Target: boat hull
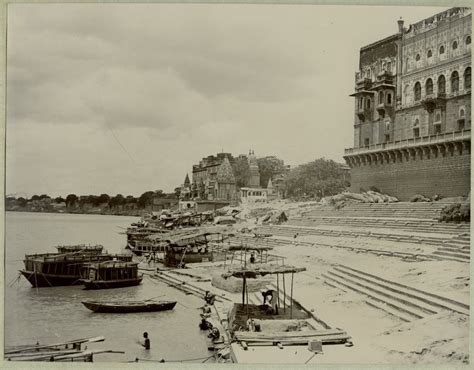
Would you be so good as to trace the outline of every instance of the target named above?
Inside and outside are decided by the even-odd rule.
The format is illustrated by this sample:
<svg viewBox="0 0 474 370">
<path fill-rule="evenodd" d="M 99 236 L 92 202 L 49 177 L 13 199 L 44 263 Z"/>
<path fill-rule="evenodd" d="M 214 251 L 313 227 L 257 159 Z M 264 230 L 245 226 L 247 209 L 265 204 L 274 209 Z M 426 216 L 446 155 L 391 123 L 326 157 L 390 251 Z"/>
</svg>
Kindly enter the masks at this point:
<svg viewBox="0 0 474 370">
<path fill-rule="evenodd" d="M 109 289 L 127 287 L 139 285 L 144 277 L 136 277 L 138 278 L 130 279 L 112 280 L 108 281 L 100 280 L 95 280 L 81 279 L 81 283 L 85 286 L 85 289 Z"/>
<path fill-rule="evenodd" d="M 167 302 L 162 302 L 138 304 L 133 305 L 121 304 L 108 304 L 96 302 L 82 302 L 84 306 L 92 311 L 100 313 L 126 313 L 149 312 L 153 312 L 171 310 L 174 308 L 177 302 L 175 301 L 165 301 Z"/>
<path fill-rule="evenodd" d="M 30 283 L 34 287 L 47 287 L 64 286 L 77 285 L 81 284 L 80 277 L 79 275 L 62 275 L 46 274 L 39 272 L 20 270 L 20 272 Z"/>
</svg>

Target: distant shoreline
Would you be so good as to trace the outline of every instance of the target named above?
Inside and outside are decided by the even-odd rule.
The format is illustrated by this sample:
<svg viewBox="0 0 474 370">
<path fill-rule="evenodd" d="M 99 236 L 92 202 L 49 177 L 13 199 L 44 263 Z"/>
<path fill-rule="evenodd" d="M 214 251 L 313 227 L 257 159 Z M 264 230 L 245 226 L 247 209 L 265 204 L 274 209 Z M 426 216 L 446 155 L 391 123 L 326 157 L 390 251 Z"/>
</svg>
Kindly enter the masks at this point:
<svg viewBox="0 0 474 370">
<path fill-rule="evenodd" d="M 58 211 L 42 210 L 20 209 L 5 209 L 5 212 L 26 213 L 31 213 L 54 214 L 75 214 L 92 215 L 115 216 L 136 217 L 140 217 L 143 215 L 137 213 L 129 212 L 98 212 L 76 211 L 61 211 L 63 212 Z M 145 213 L 147 212 L 142 212 Z"/>
</svg>

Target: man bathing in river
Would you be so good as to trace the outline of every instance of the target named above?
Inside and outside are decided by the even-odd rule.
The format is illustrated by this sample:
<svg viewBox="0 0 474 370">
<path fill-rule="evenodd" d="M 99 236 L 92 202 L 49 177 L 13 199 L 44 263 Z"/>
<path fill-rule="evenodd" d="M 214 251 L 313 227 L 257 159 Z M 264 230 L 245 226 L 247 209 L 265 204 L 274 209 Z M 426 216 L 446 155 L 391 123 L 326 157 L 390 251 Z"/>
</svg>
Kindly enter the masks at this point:
<svg viewBox="0 0 474 370">
<path fill-rule="evenodd" d="M 148 333 L 146 332 L 143 333 L 143 339 L 144 337 L 143 344 L 141 341 L 140 344 L 147 350 L 151 349 L 150 348 L 150 339 L 148 337 Z"/>
</svg>

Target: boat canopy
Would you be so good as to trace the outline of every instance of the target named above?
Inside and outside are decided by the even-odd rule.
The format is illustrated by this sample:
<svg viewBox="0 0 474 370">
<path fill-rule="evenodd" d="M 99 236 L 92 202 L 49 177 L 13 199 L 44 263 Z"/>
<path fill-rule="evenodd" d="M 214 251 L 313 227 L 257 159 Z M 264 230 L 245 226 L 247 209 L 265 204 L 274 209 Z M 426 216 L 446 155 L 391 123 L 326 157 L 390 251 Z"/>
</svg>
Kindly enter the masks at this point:
<svg viewBox="0 0 474 370">
<path fill-rule="evenodd" d="M 247 266 L 243 266 L 240 268 L 231 269 L 222 274 L 223 277 L 226 278 L 233 276 L 239 278 L 255 278 L 258 276 L 264 276 L 270 274 L 277 274 L 296 273 L 301 272 L 307 269 L 303 267 L 296 267 L 288 265 L 282 265 L 266 264 L 268 265 Z"/>
</svg>

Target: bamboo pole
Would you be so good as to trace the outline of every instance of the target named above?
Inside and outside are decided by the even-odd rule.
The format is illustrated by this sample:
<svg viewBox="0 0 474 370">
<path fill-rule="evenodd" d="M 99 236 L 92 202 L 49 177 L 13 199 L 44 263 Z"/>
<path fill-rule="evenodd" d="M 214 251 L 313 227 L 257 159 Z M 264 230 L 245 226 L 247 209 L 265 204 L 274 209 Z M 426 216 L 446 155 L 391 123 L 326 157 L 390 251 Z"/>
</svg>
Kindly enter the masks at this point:
<svg viewBox="0 0 474 370">
<path fill-rule="evenodd" d="M 245 305 L 245 295 L 246 283 L 246 279 L 244 275 L 243 280 L 242 295 L 242 304 Z"/>
<path fill-rule="evenodd" d="M 283 291 L 284 295 L 283 299 L 284 311 L 286 314 L 286 288 L 285 279 L 285 275 L 283 272 L 282 276 L 283 284 Z"/>
<path fill-rule="evenodd" d="M 279 285 L 279 275 L 277 272 L 277 305 L 279 310 L 280 308 L 280 296 L 279 292 L 280 294 Z"/>
<path fill-rule="evenodd" d="M 291 278 L 291 289 L 290 306 L 290 319 L 292 319 L 292 315 L 293 301 L 293 283 L 294 273 L 292 273 Z"/>
</svg>

